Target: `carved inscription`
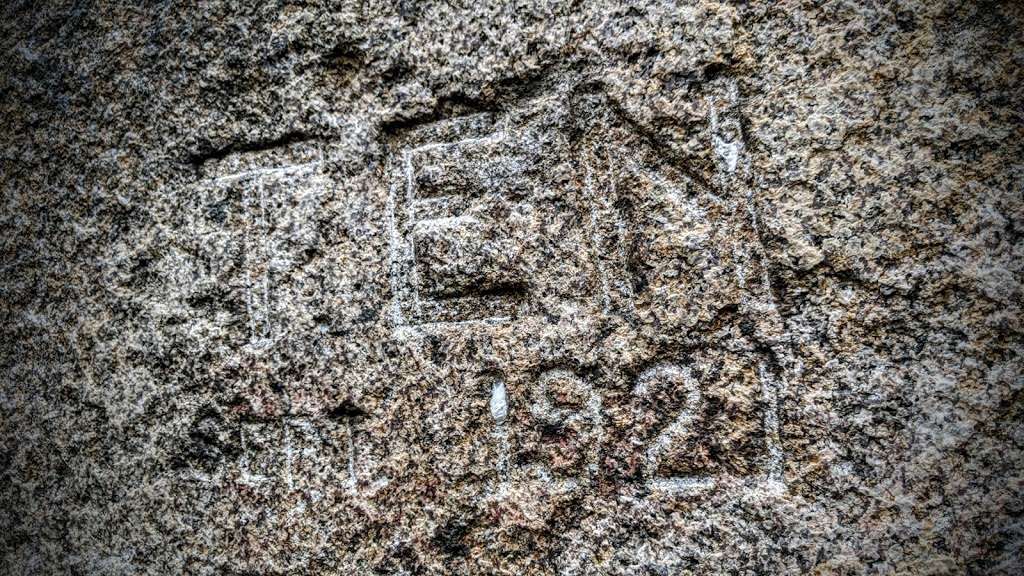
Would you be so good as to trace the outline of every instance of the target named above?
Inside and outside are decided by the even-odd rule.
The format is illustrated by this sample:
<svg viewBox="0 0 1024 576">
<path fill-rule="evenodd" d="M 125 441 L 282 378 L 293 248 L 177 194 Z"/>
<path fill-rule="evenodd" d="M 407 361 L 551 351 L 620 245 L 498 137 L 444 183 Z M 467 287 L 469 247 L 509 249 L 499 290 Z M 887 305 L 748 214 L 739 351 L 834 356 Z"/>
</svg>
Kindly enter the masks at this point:
<svg viewBox="0 0 1024 576">
<path fill-rule="evenodd" d="M 760 396 L 770 384 L 764 365 L 752 365 L 729 368 L 702 365 L 695 369 L 677 362 L 657 362 L 644 369 L 631 381 L 626 413 L 619 412 L 619 422 L 609 422 L 603 406 L 604 394 L 579 374 L 561 368 L 545 371 L 535 381 L 525 382 L 525 396 L 509 395 L 502 380 L 495 380 L 490 399 L 495 478 L 501 483 L 539 483 L 561 491 L 582 487 L 609 475 L 617 463 L 624 466 L 626 478 L 662 493 L 685 494 L 714 487 L 719 479 L 749 477 L 755 480 L 780 481 L 781 454 L 777 437 L 769 433 L 775 413 L 762 410 L 759 402 L 749 403 L 740 396 Z M 616 428 L 626 436 L 616 439 Z"/>
<path fill-rule="evenodd" d="M 457 117 L 409 129 L 390 136 L 387 185 L 393 327 L 398 338 L 453 334 L 465 339 L 501 333 L 493 325 L 513 325 L 512 334 L 528 342 L 530 337 L 595 343 L 592 356 L 561 364 L 540 358 L 520 358 L 467 387 L 480 393 L 481 408 L 450 409 L 453 414 L 480 411 L 480 422 L 445 424 L 445 442 L 460 445 L 437 461 L 440 476 L 453 483 L 491 477 L 503 485 L 541 484 L 564 492 L 612 476 L 661 492 L 684 493 L 708 488 L 727 478 L 781 481 L 783 455 L 779 436 L 778 401 L 786 354 L 778 343 L 773 301 L 761 260 L 755 217 L 741 180 L 746 167 L 733 85 L 725 83 L 708 98 L 708 173 L 693 171 L 654 148 L 598 92 L 535 98 L 505 110 Z M 558 358 L 558 353 L 538 349 L 537 355 Z"/>
<path fill-rule="evenodd" d="M 230 287 L 229 308 L 243 308 L 248 333 L 250 348 L 264 348 L 277 341 L 285 328 L 278 303 L 293 296 L 289 278 L 301 260 L 303 252 L 317 243 L 316 216 L 324 193 L 333 185 L 323 170 L 323 153 L 314 145 L 298 144 L 290 147 L 231 155 L 203 167 L 203 179 L 199 186 L 200 208 L 205 218 L 193 224 L 199 243 L 197 247 L 207 268 L 201 273 L 216 279 L 217 284 Z"/>
<path fill-rule="evenodd" d="M 503 322 L 539 314 L 561 315 L 580 306 L 600 305 L 603 279 L 590 251 L 581 254 L 577 246 L 591 246 L 591 222 L 580 218 L 590 200 L 574 175 L 574 158 L 557 156 L 563 151 L 532 127 L 515 129 L 487 113 L 432 126 L 405 136 L 395 143 L 391 161 L 389 208 L 393 300 L 392 319 L 395 327 L 475 322 Z M 555 159 L 558 170 L 542 171 L 540 158 Z"/>
</svg>

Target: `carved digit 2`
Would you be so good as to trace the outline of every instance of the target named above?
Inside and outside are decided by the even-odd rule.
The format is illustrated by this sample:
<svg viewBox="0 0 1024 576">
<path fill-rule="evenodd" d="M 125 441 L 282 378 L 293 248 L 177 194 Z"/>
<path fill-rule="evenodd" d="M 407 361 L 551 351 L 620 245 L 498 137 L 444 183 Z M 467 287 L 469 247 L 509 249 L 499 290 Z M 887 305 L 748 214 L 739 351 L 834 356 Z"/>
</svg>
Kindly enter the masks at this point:
<svg viewBox="0 0 1024 576">
<path fill-rule="evenodd" d="M 646 452 L 643 471 L 646 478 L 654 484 L 672 488 L 681 488 L 704 483 L 703 479 L 684 477 L 657 477 L 657 472 L 662 458 L 674 440 L 685 436 L 688 432 L 701 404 L 701 396 L 698 385 L 687 368 L 671 364 L 659 364 L 644 371 L 638 378 L 633 394 L 640 397 L 651 397 L 651 385 L 658 382 L 666 382 L 673 386 L 682 388 L 686 393 L 685 405 L 678 415 L 660 432 Z"/>
</svg>

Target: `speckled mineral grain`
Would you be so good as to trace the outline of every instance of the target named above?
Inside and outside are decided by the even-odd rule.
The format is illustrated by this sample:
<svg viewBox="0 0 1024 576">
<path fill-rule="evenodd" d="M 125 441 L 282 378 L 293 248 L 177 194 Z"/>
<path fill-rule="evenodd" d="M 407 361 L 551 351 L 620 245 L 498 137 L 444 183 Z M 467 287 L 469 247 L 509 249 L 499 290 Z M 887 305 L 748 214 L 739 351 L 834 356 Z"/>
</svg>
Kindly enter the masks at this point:
<svg viewBox="0 0 1024 576">
<path fill-rule="evenodd" d="M 548 0 L 477 2 L 403 0 L 139 2 L 11 0 L 0 11 L 0 573 L 6 575 L 566 575 L 798 574 L 1017 575 L 1024 571 L 1024 374 L 1021 306 L 1024 301 L 1024 8 L 1019 2 Z"/>
</svg>

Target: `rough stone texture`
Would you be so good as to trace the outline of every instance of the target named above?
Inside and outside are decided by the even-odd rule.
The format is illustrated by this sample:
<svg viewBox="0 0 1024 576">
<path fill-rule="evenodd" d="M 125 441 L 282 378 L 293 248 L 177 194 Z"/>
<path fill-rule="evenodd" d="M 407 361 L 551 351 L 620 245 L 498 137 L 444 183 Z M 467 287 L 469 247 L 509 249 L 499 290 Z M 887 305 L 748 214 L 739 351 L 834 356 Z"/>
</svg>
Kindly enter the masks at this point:
<svg viewBox="0 0 1024 576">
<path fill-rule="evenodd" d="M 336 2 L 9 2 L 2 9 L 0 176 L 0 571 L 4 574 L 1019 574 L 1024 568 L 1022 289 L 1024 210 L 1024 11 L 1018 2 L 780 2 L 343 0 Z"/>
</svg>

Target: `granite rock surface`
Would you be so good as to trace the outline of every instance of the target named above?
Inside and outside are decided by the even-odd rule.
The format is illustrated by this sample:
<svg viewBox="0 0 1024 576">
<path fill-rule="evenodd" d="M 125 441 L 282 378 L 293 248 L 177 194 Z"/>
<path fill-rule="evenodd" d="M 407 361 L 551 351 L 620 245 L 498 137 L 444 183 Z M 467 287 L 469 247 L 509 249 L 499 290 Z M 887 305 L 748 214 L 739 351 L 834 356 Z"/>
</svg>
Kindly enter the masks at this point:
<svg viewBox="0 0 1024 576">
<path fill-rule="evenodd" d="M 1024 300 L 1024 9 L 1018 2 L 543 0 L 468 2 L 401 0 L 142 2 L 13 0 L 0 9 L 0 571 L 14 575 L 542 574 L 567 575 L 786 574 L 1021 574 L 1024 563 L 1024 375 L 1021 305 Z"/>
</svg>

